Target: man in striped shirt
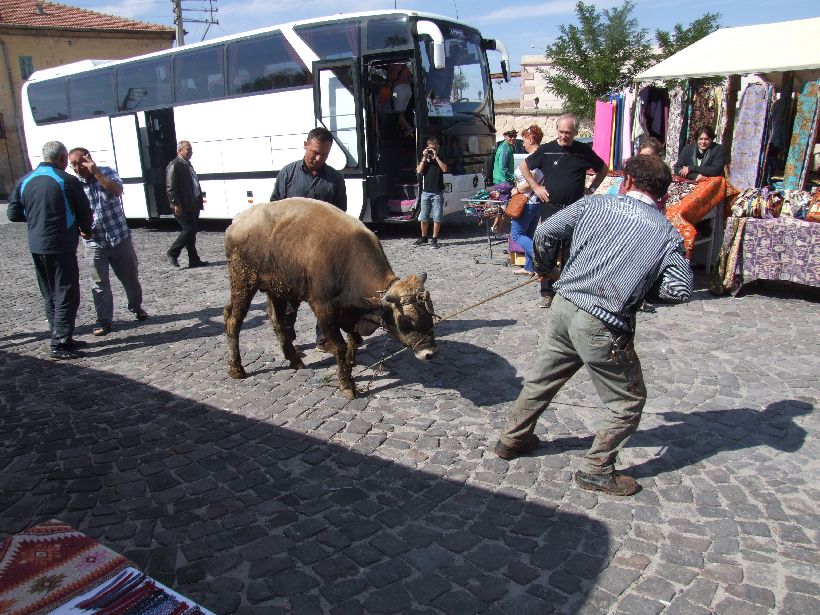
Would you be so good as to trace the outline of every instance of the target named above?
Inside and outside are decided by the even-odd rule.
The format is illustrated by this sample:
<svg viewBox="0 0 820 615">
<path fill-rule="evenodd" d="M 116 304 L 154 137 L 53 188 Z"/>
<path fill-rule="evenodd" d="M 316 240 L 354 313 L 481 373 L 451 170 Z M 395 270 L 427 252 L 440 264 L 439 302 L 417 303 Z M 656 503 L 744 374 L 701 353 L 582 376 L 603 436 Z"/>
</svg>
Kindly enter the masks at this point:
<svg viewBox="0 0 820 615">
<path fill-rule="evenodd" d="M 614 473 L 615 457 L 637 428 L 647 396 L 640 364 L 634 348 L 635 314 L 644 298 L 674 302 L 688 302 L 692 291 L 692 274 L 684 255 L 682 238 L 656 207 L 655 201 L 667 191 L 672 173 L 659 157 L 639 155 L 629 160 L 624 167 L 626 195 L 587 196 L 553 215 L 540 225 L 534 237 L 534 269 L 541 279 L 552 275 L 561 241 L 572 238 L 571 253 L 555 286 L 556 296 L 547 324 L 546 336 L 494 451 L 503 459 L 512 459 L 541 445 L 534 433 L 536 422 L 560 388 L 585 364 L 597 391 L 608 410 L 574 478 L 580 487 L 616 495 L 632 495 L 641 488 L 633 478 Z"/>
</svg>

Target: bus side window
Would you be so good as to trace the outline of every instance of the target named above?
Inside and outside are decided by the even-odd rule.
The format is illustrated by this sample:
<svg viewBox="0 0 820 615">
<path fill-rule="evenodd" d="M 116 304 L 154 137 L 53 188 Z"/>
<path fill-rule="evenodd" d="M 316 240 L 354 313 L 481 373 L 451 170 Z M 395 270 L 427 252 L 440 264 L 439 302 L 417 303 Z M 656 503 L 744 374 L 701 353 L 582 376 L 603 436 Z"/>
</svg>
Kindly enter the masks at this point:
<svg viewBox="0 0 820 615">
<path fill-rule="evenodd" d="M 228 45 L 228 59 L 229 91 L 231 95 L 245 93 L 262 92 L 300 86 L 311 85 L 312 79 L 309 70 L 304 65 L 281 33 L 274 33 L 263 37 L 242 41 Z"/>
<path fill-rule="evenodd" d="M 174 67 L 176 84 L 175 91 L 175 101 L 180 102 L 191 102 L 202 100 L 218 98 L 224 96 L 224 78 L 222 46 L 200 49 L 181 53 L 174 59 Z"/>
</svg>

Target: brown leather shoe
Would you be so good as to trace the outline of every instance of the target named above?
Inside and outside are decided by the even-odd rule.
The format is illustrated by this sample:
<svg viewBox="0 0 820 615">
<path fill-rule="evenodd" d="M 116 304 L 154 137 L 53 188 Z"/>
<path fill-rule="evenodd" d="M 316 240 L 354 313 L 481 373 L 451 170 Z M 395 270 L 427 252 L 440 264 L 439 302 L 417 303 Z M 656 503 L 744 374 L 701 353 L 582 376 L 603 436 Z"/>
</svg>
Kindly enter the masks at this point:
<svg viewBox="0 0 820 615">
<path fill-rule="evenodd" d="M 523 442 L 514 447 L 507 446 L 500 440 L 497 441 L 494 448 L 494 452 L 501 458 L 507 460 L 512 460 L 523 454 L 536 450 L 540 446 L 541 442 L 538 437 L 531 433 L 530 436 Z"/>
<path fill-rule="evenodd" d="M 580 487 L 587 490 L 600 491 L 609 495 L 622 496 L 628 496 L 633 495 L 641 490 L 641 486 L 634 478 L 616 473 L 606 474 L 593 474 L 577 470 L 574 476 L 575 483 Z"/>
</svg>

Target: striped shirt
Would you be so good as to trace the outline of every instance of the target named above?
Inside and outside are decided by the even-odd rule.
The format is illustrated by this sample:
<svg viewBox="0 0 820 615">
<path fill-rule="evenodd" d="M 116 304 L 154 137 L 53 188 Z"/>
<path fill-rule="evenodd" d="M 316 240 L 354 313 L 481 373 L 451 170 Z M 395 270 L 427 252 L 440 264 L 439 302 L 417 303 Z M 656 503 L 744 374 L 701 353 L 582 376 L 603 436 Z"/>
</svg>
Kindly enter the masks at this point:
<svg viewBox="0 0 820 615">
<path fill-rule="evenodd" d="M 84 241 L 88 247 L 114 247 L 130 236 L 130 231 L 125 218 L 121 197 L 112 195 L 105 191 L 97 180 L 93 176 L 88 180 L 79 177 L 93 212 L 92 238 Z M 102 166 L 97 169 L 107 178 L 114 181 L 122 186 L 122 182 L 116 171 L 109 167 Z"/>
<path fill-rule="evenodd" d="M 688 302 L 692 292 L 692 273 L 684 254 L 682 237 L 657 209 L 653 200 L 641 192 L 633 191 L 625 195 L 595 195 L 581 199 L 548 218 L 537 228 L 534 238 L 534 266 L 536 273 L 547 274 L 555 265 L 561 240 L 572 238 L 570 254 L 554 290 L 578 307 L 599 319 L 607 325 L 621 331 L 634 331 L 636 311 L 646 297 L 673 302 Z"/>
</svg>

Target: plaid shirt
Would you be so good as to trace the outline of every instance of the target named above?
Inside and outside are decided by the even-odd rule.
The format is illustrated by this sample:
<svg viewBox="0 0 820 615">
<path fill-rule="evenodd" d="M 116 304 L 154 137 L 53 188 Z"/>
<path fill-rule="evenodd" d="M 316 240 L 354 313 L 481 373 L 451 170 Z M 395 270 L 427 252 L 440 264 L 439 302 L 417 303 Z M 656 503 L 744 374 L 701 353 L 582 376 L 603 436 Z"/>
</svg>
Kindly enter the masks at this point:
<svg viewBox="0 0 820 615">
<path fill-rule="evenodd" d="M 80 179 L 87 197 L 90 203 L 93 214 L 92 236 L 91 240 L 85 240 L 87 246 L 94 247 L 114 247 L 130 236 L 130 230 L 127 225 L 121 198 L 108 194 L 93 176 L 88 180 Z M 122 186 L 122 182 L 116 171 L 108 167 L 97 167 L 107 178 L 116 182 Z"/>
</svg>

